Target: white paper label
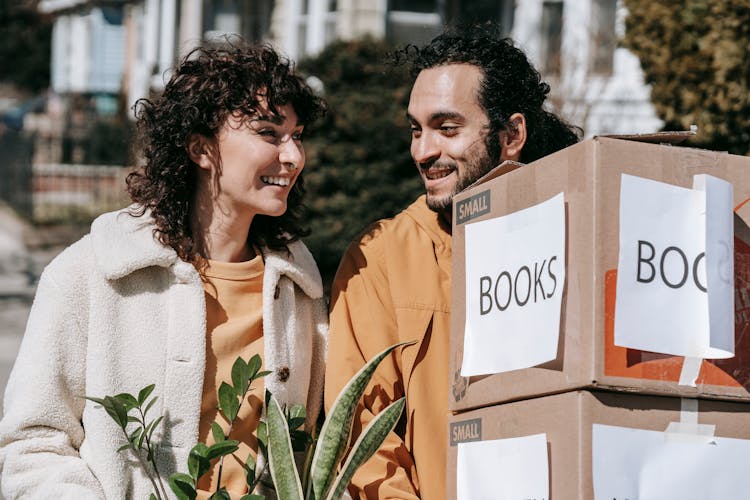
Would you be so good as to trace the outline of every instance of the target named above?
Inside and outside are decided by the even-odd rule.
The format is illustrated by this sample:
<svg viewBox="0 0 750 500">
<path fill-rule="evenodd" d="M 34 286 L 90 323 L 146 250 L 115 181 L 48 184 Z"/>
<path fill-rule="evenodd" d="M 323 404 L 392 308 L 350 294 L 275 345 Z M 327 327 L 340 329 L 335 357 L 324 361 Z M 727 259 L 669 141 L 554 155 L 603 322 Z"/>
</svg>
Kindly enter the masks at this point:
<svg viewBox="0 0 750 500">
<path fill-rule="evenodd" d="M 457 500 L 522 500 L 526 499 L 545 500 L 549 499 L 549 474 L 548 455 L 546 434 L 538 434 L 524 437 L 461 443 L 457 444 Z"/>
<path fill-rule="evenodd" d="M 565 218 L 564 197 L 561 193 L 543 203 L 509 215 L 466 225 L 465 231 L 466 253 L 466 318 L 461 376 L 468 376 L 503 372 L 511 370 L 531 367 L 555 359 L 557 354 L 562 298 L 565 279 Z"/>
<path fill-rule="evenodd" d="M 746 500 L 750 491 L 750 476 L 747 472 L 747 458 L 750 453 L 750 441 L 746 440 L 696 435 L 694 439 L 676 439 L 669 433 L 594 424 L 592 433 L 592 458 L 594 493 L 595 500 L 702 500 L 710 499 Z"/>
<path fill-rule="evenodd" d="M 700 358 L 725 358 L 734 356 L 733 253 L 732 185 L 707 175 L 696 178 L 697 189 L 690 189 L 623 174 L 620 195 L 620 236 L 615 323 L 615 345 L 654 352 Z"/>
</svg>

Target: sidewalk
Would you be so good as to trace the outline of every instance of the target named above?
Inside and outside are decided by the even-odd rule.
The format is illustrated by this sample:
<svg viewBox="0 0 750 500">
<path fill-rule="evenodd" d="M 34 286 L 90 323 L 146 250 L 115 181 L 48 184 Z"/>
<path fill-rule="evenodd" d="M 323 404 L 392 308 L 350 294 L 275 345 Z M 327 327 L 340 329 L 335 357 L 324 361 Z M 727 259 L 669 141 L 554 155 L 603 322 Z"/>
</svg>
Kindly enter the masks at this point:
<svg viewBox="0 0 750 500">
<path fill-rule="evenodd" d="M 0 394 L 4 394 L 6 384 L 20 346 L 33 299 L 38 279 L 45 266 L 63 249 L 84 234 L 87 228 L 83 227 L 53 227 L 33 228 L 14 216 L 7 207 L 0 206 Z M 0 415 L 3 410 L 1 397 L 0 399 Z"/>
</svg>

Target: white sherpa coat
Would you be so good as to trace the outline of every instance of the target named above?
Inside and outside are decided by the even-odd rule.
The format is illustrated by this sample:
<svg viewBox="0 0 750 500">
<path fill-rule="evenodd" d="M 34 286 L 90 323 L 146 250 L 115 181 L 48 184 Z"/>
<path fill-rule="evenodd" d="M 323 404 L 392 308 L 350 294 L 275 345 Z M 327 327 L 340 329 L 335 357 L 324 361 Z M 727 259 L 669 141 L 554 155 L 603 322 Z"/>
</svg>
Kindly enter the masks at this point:
<svg viewBox="0 0 750 500">
<path fill-rule="evenodd" d="M 2 492 L 6 499 L 146 499 L 153 488 L 138 467 L 126 466 L 133 454 L 115 452 L 124 441 L 121 431 L 101 407 L 84 399 L 84 395 L 98 397 L 125 392 L 133 393 L 153 382 L 158 400 L 149 414 L 166 416 L 157 436 L 164 443 L 160 463 L 165 478 L 176 469 L 186 473 L 188 452 L 197 441 L 205 362 L 206 310 L 203 287 L 196 269 L 153 238 L 153 225 L 148 215 L 136 218 L 123 211 L 103 215 L 93 222 L 91 233 L 65 250 L 45 270 L 40 281 L 24 338 L 4 399 L 5 414 L 0 425 L 0 456 Z M 321 406 L 327 321 L 320 276 L 311 254 L 301 242 L 291 244 L 288 252 L 265 251 L 265 272 L 263 286 L 264 366 L 273 372 L 263 382 L 282 404 L 304 404 L 308 410 L 308 423 L 316 418 Z"/>
</svg>

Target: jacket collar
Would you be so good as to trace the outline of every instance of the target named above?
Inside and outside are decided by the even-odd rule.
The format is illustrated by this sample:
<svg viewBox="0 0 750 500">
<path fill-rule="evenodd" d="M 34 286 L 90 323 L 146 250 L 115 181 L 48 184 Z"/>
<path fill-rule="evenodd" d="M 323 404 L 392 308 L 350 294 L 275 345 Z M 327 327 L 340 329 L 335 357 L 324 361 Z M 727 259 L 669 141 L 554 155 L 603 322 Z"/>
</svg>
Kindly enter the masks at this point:
<svg viewBox="0 0 750 500">
<path fill-rule="evenodd" d="M 155 226 L 148 210 L 143 216 L 136 216 L 130 215 L 138 206 L 133 206 L 114 212 L 106 213 L 100 216 L 92 222 L 91 236 L 96 263 L 106 279 L 115 280 L 121 278 L 141 269 L 152 266 L 169 267 L 179 260 L 175 251 L 171 248 L 163 245 L 155 238 L 154 233 Z"/>
<path fill-rule="evenodd" d="M 452 250 L 452 241 L 451 228 L 442 220 L 438 214 L 430 209 L 426 203 L 426 195 L 421 195 L 415 202 L 405 209 L 405 214 L 412 218 L 430 237 L 434 244 L 437 251 L 450 255 Z"/>
<path fill-rule="evenodd" d="M 141 216 L 130 215 L 138 206 L 132 206 L 126 209 L 103 214 L 94 221 L 91 228 L 91 237 L 96 264 L 106 279 L 117 280 L 146 267 L 194 267 L 179 259 L 175 251 L 157 240 L 154 235 L 155 226 L 148 210 Z M 261 250 L 265 258 L 265 270 L 274 285 L 283 274 L 294 282 L 312 299 L 323 297 L 322 280 L 313 257 L 302 242 L 297 241 L 288 245 L 289 251 Z"/>
</svg>

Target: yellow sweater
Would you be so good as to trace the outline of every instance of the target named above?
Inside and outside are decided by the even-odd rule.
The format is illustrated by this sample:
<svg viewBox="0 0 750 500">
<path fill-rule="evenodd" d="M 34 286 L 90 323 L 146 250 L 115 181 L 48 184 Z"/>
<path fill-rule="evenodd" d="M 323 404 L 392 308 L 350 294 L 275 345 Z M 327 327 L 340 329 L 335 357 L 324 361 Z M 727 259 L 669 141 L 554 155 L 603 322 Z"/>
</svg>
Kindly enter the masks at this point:
<svg viewBox="0 0 750 500">
<path fill-rule="evenodd" d="M 262 300 L 262 286 L 264 267 L 262 257 L 259 255 L 249 262 L 231 263 L 210 261 L 204 275 L 204 284 L 207 312 L 206 365 L 199 429 L 199 441 L 210 445 L 214 443 L 211 426 L 214 421 L 218 422 L 226 434 L 229 424 L 217 411 L 217 391 L 222 382 L 231 383 L 231 368 L 239 355 L 246 361 L 254 354 L 263 355 Z M 244 469 L 241 464 L 245 462 L 249 453 L 256 457 L 257 451 L 256 429 L 262 412 L 263 394 L 262 379 L 254 382 L 247 398 L 242 403 L 229 438 L 240 440 L 240 447 L 233 455 L 225 457 L 221 481 L 233 497 L 239 497 L 247 491 Z M 199 499 L 206 499 L 217 489 L 218 461 L 199 483 Z"/>
<path fill-rule="evenodd" d="M 451 234 L 427 206 L 423 196 L 394 218 L 376 223 L 357 241 L 350 246 L 343 259 L 333 285 L 325 395 L 325 405 L 328 410 L 341 388 L 364 363 L 386 347 L 399 342 L 417 340 L 417 344 L 400 349 L 381 363 L 365 393 L 354 427 L 355 437 L 372 417 L 393 401 L 404 395 L 407 399 L 405 417 L 378 452 L 355 474 L 350 491 L 354 498 L 443 500 L 445 496 L 445 482 L 449 375 L 448 370 L 450 311 Z"/>
</svg>

